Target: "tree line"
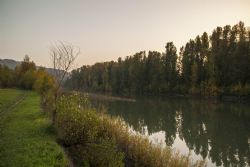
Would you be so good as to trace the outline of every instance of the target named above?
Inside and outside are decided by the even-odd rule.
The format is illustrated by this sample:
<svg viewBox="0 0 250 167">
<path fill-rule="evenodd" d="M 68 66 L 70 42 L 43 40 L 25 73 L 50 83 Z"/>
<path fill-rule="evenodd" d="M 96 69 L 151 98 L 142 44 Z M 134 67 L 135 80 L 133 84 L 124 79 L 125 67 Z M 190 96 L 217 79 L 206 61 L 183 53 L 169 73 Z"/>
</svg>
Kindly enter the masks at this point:
<svg viewBox="0 0 250 167">
<path fill-rule="evenodd" d="M 0 88 L 16 88 L 28 90 L 34 90 L 38 92 L 41 95 L 42 99 L 42 104 L 46 105 L 50 105 L 54 102 L 52 101 L 56 86 L 56 81 L 54 77 L 52 75 L 48 74 L 45 68 L 37 68 L 34 62 L 29 60 L 31 59 L 28 57 L 30 56 L 26 55 L 20 65 L 18 65 L 13 69 L 12 69 L 5 65 L 0 65 Z"/>
<path fill-rule="evenodd" d="M 85 65 L 71 72 L 71 77 L 66 81 L 65 86 L 71 89 L 105 93 L 117 95 L 129 96 L 140 95 L 161 95 L 181 93 L 182 94 L 189 94 L 207 96 L 218 96 L 223 94 L 246 95 L 250 95 L 250 32 L 245 26 L 242 21 L 233 26 L 228 25 L 214 29 L 210 36 L 205 32 L 194 39 L 190 39 L 185 46 L 181 47 L 178 54 L 177 49 L 173 42 L 168 42 L 165 47 L 165 52 L 161 53 L 156 51 L 150 51 L 147 53 L 143 51 L 137 53 L 132 56 L 128 56 L 124 59 L 120 58 L 116 61 L 97 63 L 91 66 Z"/>
<path fill-rule="evenodd" d="M 12 87 L 22 89 L 31 90 L 35 90 L 41 96 L 43 105 L 48 110 L 52 112 L 52 119 L 54 122 L 56 110 L 56 103 L 58 96 L 60 96 L 62 92 L 62 83 L 64 82 L 67 75 L 69 71 L 72 67 L 76 58 L 80 53 L 80 49 L 67 42 L 58 41 L 50 47 L 50 51 L 51 61 L 53 65 L 52 74 L 48 73 L 45 68 L 41 67 L 37 67 L 33 61 L 32 62 L 27 54 L 19 66 L 18 64 L 14 69 L 12 69 L 5 65 L 0 65 L 0 88 L 10 88 Z"/>
</svg>

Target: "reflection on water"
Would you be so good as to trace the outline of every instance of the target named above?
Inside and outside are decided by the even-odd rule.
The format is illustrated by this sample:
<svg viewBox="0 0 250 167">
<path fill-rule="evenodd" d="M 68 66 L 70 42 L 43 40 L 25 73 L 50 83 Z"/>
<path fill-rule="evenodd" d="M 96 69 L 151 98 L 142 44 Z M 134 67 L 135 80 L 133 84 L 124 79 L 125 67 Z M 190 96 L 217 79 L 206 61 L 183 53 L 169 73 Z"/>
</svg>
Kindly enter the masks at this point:
<svg viewBox="0 0 250 167">
<path fill-rule="evenodd" d="M 206 101 L 177 99 L 165 99 L 163 100 L 138 100 L 135 102 L 111 101 L 102 101 L 96 102 L 96 106 L 101 104 L 106 107 L 109 114 L 122 117 L 135 131 L 148 135 L 151 140 L 156 143 L 161 143 L 163 147 L 166 145 L 176 149 L 183 154 L 191 154 L 192 159 L 206 159 L 208 166 L 250 166 L 250 105 L 223 103 Z"/>
</svg>

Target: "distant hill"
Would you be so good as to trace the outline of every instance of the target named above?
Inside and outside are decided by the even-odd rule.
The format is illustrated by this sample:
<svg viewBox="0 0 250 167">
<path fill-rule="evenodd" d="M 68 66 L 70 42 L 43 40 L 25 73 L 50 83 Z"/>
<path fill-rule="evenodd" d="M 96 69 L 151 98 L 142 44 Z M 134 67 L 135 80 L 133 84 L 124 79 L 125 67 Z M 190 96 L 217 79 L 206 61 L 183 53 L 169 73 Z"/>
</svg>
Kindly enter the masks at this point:
<svg viewBox="0 0 250 167">
<path fill-rule="evenodd" d="M 1 65 L 5 65 L 11 69 L 15 69 L 16 66 L 22 63 L 20 62 L 22 61 L 18 61 L 11 59 L 0 59 L 0 63 Z M 45 68 L 46 71 L 50 74 L 54 76 L 55 76 L 55 73 L 53 68 L 49 68 L 38 66 L 36 67 L 39 68 Z M 69 73 L 67 73 L 65 77 L 65 80 L 69 75 Z"/>
<path fill-rule="evenodd" d="M 5 65 L 10 68 L 13 69 L 15 69 L 16 66 L 22 63 L 20 61 L 16 61 L 11 59 L 0 59 L 0 63 L 1 65 Z"/>
</svg>

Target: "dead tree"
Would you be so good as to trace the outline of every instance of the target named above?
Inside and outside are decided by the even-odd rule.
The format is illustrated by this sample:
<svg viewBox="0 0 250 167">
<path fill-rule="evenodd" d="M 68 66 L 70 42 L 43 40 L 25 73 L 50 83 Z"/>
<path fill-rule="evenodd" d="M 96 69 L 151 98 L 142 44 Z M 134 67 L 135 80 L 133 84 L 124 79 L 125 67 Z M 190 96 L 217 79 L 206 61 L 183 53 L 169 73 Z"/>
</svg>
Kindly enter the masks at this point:
<svg viewBox="0 0 250 167">
<path fill-rule="evenodd" d="M 63 83 L 67 74 L 73 67 L 75 60 L 80 53 L 80 48 L 73 46 L 72 44 L 60 41 L 56 43 L 50 48 L 50 51 L 51 59 L 53 66 L 53 72 L 57 83 L 56 85 L 54 99 L 54 103 L 56 104 L 57 99 Z M 54 122 L 56 111 L 56 107 L 53 111 L 52 115 L 53 122 Z"/>
</svg>

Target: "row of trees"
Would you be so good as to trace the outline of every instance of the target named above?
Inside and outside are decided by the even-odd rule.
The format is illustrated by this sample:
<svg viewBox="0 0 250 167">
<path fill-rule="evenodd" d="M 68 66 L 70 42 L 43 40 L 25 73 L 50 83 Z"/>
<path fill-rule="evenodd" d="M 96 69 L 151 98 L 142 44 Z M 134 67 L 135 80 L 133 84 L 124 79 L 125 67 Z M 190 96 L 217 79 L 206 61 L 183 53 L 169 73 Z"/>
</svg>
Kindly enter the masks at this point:
<svg viewBox="0 0 250 167">
<path fill-rule="evenodd" d="M 11 69 L 4 65 L 0 65 L 0 87 L 3 88 L 7 88 L 14 87 L 29 90 L 36 90 L 41 96 L 44 104 L 48 104 L 51 103 L 51 98 L 52 98 L 55 91 L 56 86 L 56 82 L 53 76 L 49 75 L 45 69 L 43 68 L 37 68 L 34 62 L 30 60 L 28 56 L 26 55 L 24 59 L 21 63 L 21 64 L 16 66 L 15 69 Z"/>
<path fill-rule="evenodd" d="M 0 65 L 0 88 L 5 88 L 14 87 L 22 89 L 30 90 L 34 90 L 40 94 L 42 101 L 43 106 L 48 108 L 46 109 L 52 113 L 52 120 L 54 124 L 56 113 L 56 105 L 58 96 L 62 93 L 62 83 L 64 82 L 69 70 L 71 69 L 77 56 L 80 54 L 80 48 L 76 47 L 69 43 L 59 41 L 53 46 L 51 46 L 50 51 L 51 60 L 53 65 L 53 70 L 52 75 L 47 72 L 45 68 L 40 68 L 42 67 L 37 68 L 34 62 L 31 62 L 29 57 L 26 55 L 24 59 L 21 64 L 16 66 L 14 70 L 9 68 L 4 65 Z"/>
<path fill-rule="evenodd" d="M 172 93 L 186 93 L 210 96 L 216 96 L 223 93 L 246 94 L 250 93 L 250 31 L 247 30 L 243 22 L 240 22 L 233 26 L 217 27 L 210 36 L 205 32 L 200 36 L 198 35 L 194 40 L 192 39 L 184 46 L 180 48 L 179 55 L 173 42 L 168 42 L 165 47 L 166 51 L 162 53 L 155 51 L 146 52 L 142 51 L 132 56 L 128 56 L 123 60 L 120 58 L 116 61 L 97 63 L 91 66 L 84 66 L 72 71 L 71 76 L 66 82 L 66 86 L 72 89 L 115 94 L 128 96 L 135 95 L 162 95 Z"/>
</svg>

